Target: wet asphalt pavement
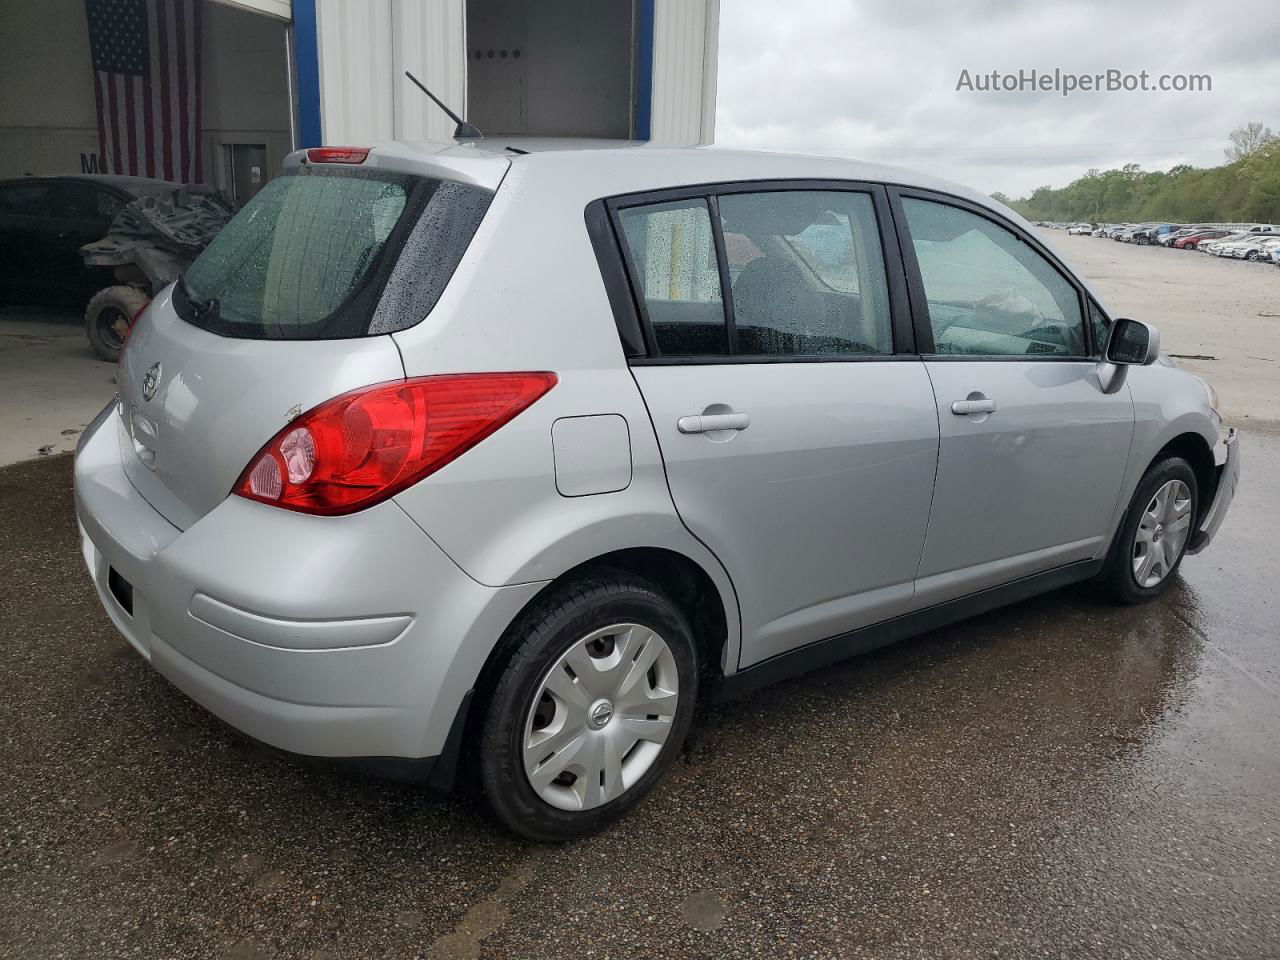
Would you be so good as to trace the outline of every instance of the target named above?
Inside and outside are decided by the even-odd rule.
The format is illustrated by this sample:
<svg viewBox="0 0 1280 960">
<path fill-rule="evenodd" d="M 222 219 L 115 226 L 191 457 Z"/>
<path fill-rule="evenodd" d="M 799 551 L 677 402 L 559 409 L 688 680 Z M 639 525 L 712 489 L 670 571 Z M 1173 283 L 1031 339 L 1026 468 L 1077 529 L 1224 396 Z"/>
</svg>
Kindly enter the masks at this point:
<svg viewBox="0 0 1280 960">
<path fill-rule="evenodd" d="M 126 647 L 100 611 L 83 570 L 73 525 L 68 457 L 0 469 L 0 956 L 20 958 L 671 957 L 1009 957 L 1260 958 L 1280 956 L 1280 504 L 1280 439 L 1246 435 L 1243 485 L 1219 539 L 1159 602 L 1141 609 L 1113 608 L 1082 587 L 1039 598 L 701 713 L 693 746 L 656 795 L 607 835 L 562 847 L 534 848 L 499 832 L 471 802 L 306 767 L 246 743 L 185 699 Z"/>
</svg>

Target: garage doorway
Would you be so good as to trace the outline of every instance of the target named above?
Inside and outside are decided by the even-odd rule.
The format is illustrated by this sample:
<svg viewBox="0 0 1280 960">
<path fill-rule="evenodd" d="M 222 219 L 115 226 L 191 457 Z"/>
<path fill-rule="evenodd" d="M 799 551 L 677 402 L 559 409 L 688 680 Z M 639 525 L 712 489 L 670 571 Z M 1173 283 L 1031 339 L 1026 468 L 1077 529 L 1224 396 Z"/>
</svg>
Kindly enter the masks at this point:
<svg viewBox="0 0 1280 960">
<path fill-rule="evenodd" d="M 634 88 L 637 2 L 630 0 L 467 0 L 468 119 L 488 135 L 559 136 L 626 139 L 635 136 Z"/>
<path fill-rule="evenodd" d="M 260 190 L 270 175 L 267 165 L 267 144 L 253 144 L 235 143 L 222 145 L 225 180 L 230 186 L 230 198 L 234 206 L 238 209 Z"/>
</svg>

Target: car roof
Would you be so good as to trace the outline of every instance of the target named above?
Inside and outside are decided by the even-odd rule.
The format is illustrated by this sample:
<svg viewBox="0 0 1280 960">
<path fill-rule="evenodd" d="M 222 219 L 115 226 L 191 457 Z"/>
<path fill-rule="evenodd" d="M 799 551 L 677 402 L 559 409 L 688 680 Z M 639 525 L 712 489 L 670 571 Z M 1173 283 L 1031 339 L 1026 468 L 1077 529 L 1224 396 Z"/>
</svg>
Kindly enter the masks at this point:
<svg viewBox="0 0 1280 960">
<path fill-rule="evenodd" d="M 951 181 L 893 166 L 850 159 L 704 146 L 675 147 L 637 141 L 563 138 L 507 137 L 497 136 L 459 142 L 394 141 L 371 148 L 370 159 L 379 165 L 410 169 L 419 165 L 426 173 L 445 167 L 465 180 L 494 188 L 502 180 L 508 166 L 559 174 L 556 178 L 570 184 L 580 173 L 599 196 L 675 188 L 703 183 L 777 179 L 832 179 L 878 182 L 925 188 L 965 198 L 996 209 L 1024 224 L 1023 218 L 986 195 Z M 297 151 L 286 160 L 286 166 L 298 164 L 306 151 Z"/>
<path fill-rule="evenodd" d="M 109 186 L 134 196 L 160 194 L 170 192 L 179 188 L 179 184 L 161 179 L 120 175 L 94 174 L 75 175 L 35 176 L 0 180 L 0 186 L 19 185 L 37 183 L 80 182 Z"/>
</svg>

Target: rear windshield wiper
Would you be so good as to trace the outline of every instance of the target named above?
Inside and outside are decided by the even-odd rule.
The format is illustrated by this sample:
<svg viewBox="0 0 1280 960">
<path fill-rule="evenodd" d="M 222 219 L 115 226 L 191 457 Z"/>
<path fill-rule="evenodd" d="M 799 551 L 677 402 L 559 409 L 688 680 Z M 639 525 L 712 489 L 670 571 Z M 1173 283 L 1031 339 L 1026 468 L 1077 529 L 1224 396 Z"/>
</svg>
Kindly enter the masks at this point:
<svg viewBox="0 0 1280 960">
<path fill-rule="evenodd" d="M 177 285 L 184 299 L 191 309 L 192 319 L 202 321 L 209 319 L 217 319 L 220 308 L 220 300 L 214 297 L 201 298 L 192 292 L 184 274 L 179 274 Z"/>
</svg>

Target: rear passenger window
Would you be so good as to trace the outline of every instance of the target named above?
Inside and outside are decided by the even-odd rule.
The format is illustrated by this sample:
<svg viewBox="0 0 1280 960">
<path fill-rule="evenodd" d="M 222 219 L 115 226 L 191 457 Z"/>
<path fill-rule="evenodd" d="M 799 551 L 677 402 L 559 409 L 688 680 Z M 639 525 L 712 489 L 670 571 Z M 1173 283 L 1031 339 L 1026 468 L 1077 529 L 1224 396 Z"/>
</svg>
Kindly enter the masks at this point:
<svg viewBox="0 0 1280 960">
<path fill-rule="evenodd" d="M 48 205 L 50 187 L 47 183 L 17 184 L 0 185 L 0 214 L 6 214 L 26 216 L 54 216 Z"/>
<path fill-rule="evenodd" d="M 700 199 L 621 209 L 619 216 L 632 264 L 637 296 L 641 297 L 659 354 L 679 356 L 722 355 L 728 352 L 726 325 L 710 215 L 706 200 Z"/>
<path fill-rule="evenodd" d="M 924 288 L 936 353 L 987 356 L 1055 355 L 1071 357 L 1086 357 L 1084 322 L 1076 289 L 1053 265 L 1017 235 L 987 219 L 951 205 L 905 197 L 903 204 Z"/>
<path fill-rule="evenodd" d="M 739 354 L 808 356 L 893 353 L 887 282 L 873 199 L 866 193 L 829 191 L 780 191 L 726 194 L 718 197 L 729 267 Z"/>
</svg>

